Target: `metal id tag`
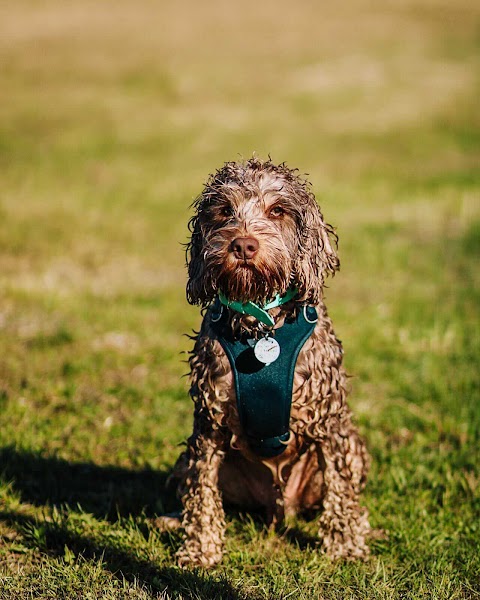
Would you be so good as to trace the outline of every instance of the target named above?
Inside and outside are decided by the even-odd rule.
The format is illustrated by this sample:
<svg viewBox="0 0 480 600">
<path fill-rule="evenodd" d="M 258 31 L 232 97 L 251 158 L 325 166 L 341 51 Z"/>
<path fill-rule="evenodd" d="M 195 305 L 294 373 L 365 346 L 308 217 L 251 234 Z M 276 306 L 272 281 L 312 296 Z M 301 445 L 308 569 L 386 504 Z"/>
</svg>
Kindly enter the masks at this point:
<svg viewBox="0 0 480 600">
<path fill-rule="evenodd" d="M 254 347 L 254 352 L 255 356 L 258 360 L 266 365 L 273 363 L 279 356 L 281 351 L 279 343 L 272 337 L 266 337 L 257 341 Z"/>
</svg>

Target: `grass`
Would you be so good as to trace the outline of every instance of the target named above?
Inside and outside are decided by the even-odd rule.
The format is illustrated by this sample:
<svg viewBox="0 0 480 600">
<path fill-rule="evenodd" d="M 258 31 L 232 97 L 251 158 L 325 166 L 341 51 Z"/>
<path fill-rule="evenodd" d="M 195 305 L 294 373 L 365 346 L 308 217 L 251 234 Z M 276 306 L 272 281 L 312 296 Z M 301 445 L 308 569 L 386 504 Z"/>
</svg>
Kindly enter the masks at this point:
<svg viewBox="0 0 480 600">
<path fill-rule="evenodd" d="M 1 102 L 0 107 L 0 315 L 0 599 L 54 598 L 343 599 L 463 599 L 480 597 L 480 413 L 479 377 L 480 132 L 479 93 L 480 11 L 471 3 L 421 0 L 367 3 L 363 0 L 329 4 L 273 2 L 243 4 L 109 0 L 79 3 L 19 1 L 0 5 Z M 374 525 L 389 534 L 372 542 L 372 558 L 365 564 L 331 564 L 315 547 L 315 524 L 301 521 L 280 536 L 269 533 L 254 515 L 229 513 L 226 560 L 216 570 L 179 571 L 172 559 L 180 537 L 157 532 L 150 518 L 177 507 L 164 482 L 192 425 L 184 362 L 190 342 L 183 334 L 199 327 L 199 311 L 186 305 L 184 256 L 189 206 L 209 172 L 228 160 L 254 152 L 308 171 L 321 207 L 339 232 L 342 272 L 330 283 L 327 299 L 352 377 L 351 403 L 374 460 L 365 498 Z"/>
</svg>

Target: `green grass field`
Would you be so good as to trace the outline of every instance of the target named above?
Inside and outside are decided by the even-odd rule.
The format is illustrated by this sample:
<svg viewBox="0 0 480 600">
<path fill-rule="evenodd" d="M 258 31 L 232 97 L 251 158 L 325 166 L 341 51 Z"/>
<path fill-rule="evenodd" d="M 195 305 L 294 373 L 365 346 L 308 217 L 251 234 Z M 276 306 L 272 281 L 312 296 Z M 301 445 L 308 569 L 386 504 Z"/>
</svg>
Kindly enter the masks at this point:
<svg viewBox="0 0 480 600">
<path fill-rule="evenodd" d="M 17 0 L 0 6 L 0 599 L 176 598 L 251 600 L 302 599 L 480 599 L 480 320 L 480 7 L 471 0 L 418 0 L 314 2 L 226 2 L 94 0 Z M 190 205 L 209 173 L 228 160 L 255 152 L 307 172 L 327 220 L 337 227 L 342 271 L 329 285 L 326 301 L 344 347 L 352 389 L 350 402 L 372 454 L 372 470 L 364 498 L 374 526 L 388 533 L 371 543 L 373 557 L 365 563 L 331 564 L 314 544 L 315 524 L 301 521 L 280 535 L 270 534 L 255 515 L 229 513 L 227 551 L 223 564 L 214 570 L 180 571 L 172 561 L 180 536 L 161 534 L 152 526 L 152 517 L 179 506 L 164 490 L 165 480 L 191 428 L 192 408 L 187 393 L 185 354 L 191 343 L 183 334 L 199 327 L 200 311 L 186 304 L 184 254 Z"/>
</svg>

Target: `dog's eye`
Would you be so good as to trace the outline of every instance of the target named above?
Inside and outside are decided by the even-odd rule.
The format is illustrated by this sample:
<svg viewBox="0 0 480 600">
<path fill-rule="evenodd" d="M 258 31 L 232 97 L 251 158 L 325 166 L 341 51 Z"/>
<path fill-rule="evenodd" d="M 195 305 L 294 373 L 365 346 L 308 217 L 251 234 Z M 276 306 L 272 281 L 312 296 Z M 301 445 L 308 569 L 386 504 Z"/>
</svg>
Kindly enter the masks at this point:
<svg viewBox="0 0 480 600">
<path fill-rule="evenodd" d="M 276 218 L 281 217 L 285 214 L 285 210 L 280 206 L 276 205 L 278 206 L 271 207 L 273 208 L 269 211 L 269 216 L 276 217 Z"/>
<path fill-rule="evenodd" d="M 224 217 L 230 217 L 234 215 L 234 210 L 232 206 L 226 205 L 220 209 L 220 214 Z"/>
</svg>

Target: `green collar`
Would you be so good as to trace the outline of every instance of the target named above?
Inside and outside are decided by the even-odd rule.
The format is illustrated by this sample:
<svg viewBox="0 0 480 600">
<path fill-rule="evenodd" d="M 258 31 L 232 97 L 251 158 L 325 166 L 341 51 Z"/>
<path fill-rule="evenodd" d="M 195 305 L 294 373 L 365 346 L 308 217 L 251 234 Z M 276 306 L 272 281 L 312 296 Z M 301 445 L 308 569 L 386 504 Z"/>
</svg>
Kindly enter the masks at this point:
<svg viewBox="0 0 480 600">
<path fill-rule="evenodd" d="M 298 290 L 295 288 L 291 288 L 281 297 L 278 293 L 274 299 L 263 306 L 263 308 L 255 303 L 251 302 L 242 303 L 238 301 L 228 300 L 224 294 L 219 290 L 218 298 L 222 304 L 242 314 L 246 314 L 254 317 L 261 322 L 269 326 L 273 326 L 275 323 L 274 319 L 268 314 L 268 310 L 282 305 L 293 299 L 298 294 Z"/>
</svg>

